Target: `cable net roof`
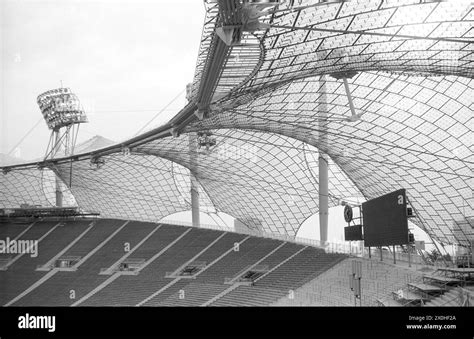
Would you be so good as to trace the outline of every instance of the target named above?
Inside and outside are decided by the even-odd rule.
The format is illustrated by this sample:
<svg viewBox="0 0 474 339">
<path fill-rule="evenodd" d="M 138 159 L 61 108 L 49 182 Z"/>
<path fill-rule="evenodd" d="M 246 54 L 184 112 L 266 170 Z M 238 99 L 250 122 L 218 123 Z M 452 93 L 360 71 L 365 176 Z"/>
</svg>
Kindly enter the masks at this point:
<svg viewBox="0 0 474 339">
<path fill-rule="evenodd" d="M 71 190 L 81 207 L 87 210 L 100 212 L 102 217 L 115 218 L 126 218 L 134 220 L 151 221 L 157 221 L 169 215 L 179 212 L 189 210 L 191 207 L 188 199 L 189 191 L 185 192 L 180 181 L 187 169 L 179 169 L 179 165 L 158 157 L 134 153 L 128 155 L 120 154 L 109 155 L 100 158 L 100 162 L 86 160 L 74 162 L 72 171 L 70 165 L 66 163 L 57 166 L 59 175 L 65 182 L 70 183 Z M 201 187 L 199 191 L 202 205 L 211 205 Z M 71 182 L 70 173 L 73 173 Z"/>
<path fill-rule="evenodd" d="M 342 198 L 362 196 L 369 199 L 404 187 L 417 218 L 412 220 L 434 238 L 444 243 L 468 244 L 473 237 L 473 165 L 472 140 L 474 101 L 474 14 L 472 1 L 350 1 L 344 2 L 282 1 L 258 18 L 267 27 L 249 32 L 238 28 L 240 42 L 222 49 L 215 29 L 227 24 L 236 27 L 241 24 L 240 14 L 247 4 L 239 1 L 205 1 L 207 13 L 190 98 L 197 98 L 210 79 L 216 79 L 210 87 L 213 93 L 202 121 L 195 119 L 174 136 L 145 136 L 141 142 L 130 141 L 131 155 L 125 158 L 118 149 L 101 156 L 98 150 L 94 155 L 104 161 L 100 168 L 91 169 L 89 157 L 73 162 L 72 179 L 69 161 L 54 167 L 66 184 L 71 183 L 71 190 L 80 206 L 100 211 L 104 216 L 148 220 L 155 220 L 172 213 L 188 209 L 189 169 L 197 176 L 203 206 L 235 216 L 250 228 L 281 234 L 295 235 L 304 220 L 318 211 L 317 159 L 320 151 L 329 156 L 330 181 L 329 206 L 336 206 Z M 18 191 L 27 191 L 32 178 L 12 173 L 1 175 L 0 184 L 10 190 L 0 197 L 8 203 Z M 209 147 L 190 146 L 189 136 L 199 132 L 212 137 L 216 144 Z M 219 53 L 224 53 L 223 63 L 216 67 L 213 62 Z"/>
<path fill-rule="evenodd" d="M 13 171 L 7 174 L 3 173 L 0 177 L 0 203 L 2 207 L 19 207 L 23 204 L 47 206 L 52 206 L 48 198 L 48 194 L 43 189 L 42 171 L 35 169 L 28 169 L 24 170 Z"/>
<path fill-rule="evenodd" d="M 473 236 L 472 220 L 473 214 L 472 138 L 474 102 L 473 5 L 471 1 L 392 1 L 357 1 L 320 3 L 316 1 L 288 2 L 260 20 L 270 25 L 270 29 L 254 32 L 262 47 L 258 63 L 252 73 L 242 69 L 250 77 L 216 102 L 208 117 L 187 127 L 187 132 L 216 128 L 236 128 L 253 129 L 286 135 L 314 146 L 328 154 L 366 198 L 373 198 L 402 187 L 407 188 L 410 201 L 418 216 L 415 222 L 433 237 L 445 243 L 467 243 Z M 342 76 L 347 79 L 355 110 L 361 119 L 353 122 L 347 121 L 352 115 Z"/>
<path fill-rule="evenodd" d="M 473 25 L 474 15 L 472 1 L 466 0 L 441 2 L 437 1 L 351 1 L 341 2 L 295 1 L 293 7 L 286 9 L 283 5 L 274 14 L 263 17 L 261 21 L 280 28 L 272 28 L 254 33 L 260 39 L 263 52 L 259 54 L 260 62 L 250 79 L 227 95 L 231 98 L 240 97 L 240 101 L 244 100 L 243 94 L 254 98 L 262 91 L 266 91 L 283 82 L 309 76 L 350 71 L 381 71 L 454 75 L 472 77 L 474 73 L 473 41 L 474 35 Z"/>
<path fill-rule="evenodd" d="M 198 180 L 218 211 L 227 213 L 237 218 L 250 228 L 279 234 L 296 235 L 299 227 L 305 219 L 317 212 L 318 190 L 317 179 L 309 166 L 314 165 L 318 150 L 300 141 L 277 134 L 246 130 L 220 129 L 211 132 L 218 142 L 208 150 L 204 147 L 189 152 L 189 137 L 185 134 L 177 138 L 164 138 L 136 147 L 135 151 L 154 155 L 168 159 L 190 169 Z M 335 166 L 330 166 L 333 180 L 330 187 L 331 206 L 336 206 L 341 198 L 351 196 L 360 196 L 347 177 Z M 335 188 L 341 186 L 341 191 Z"/>
<path fill-rule="evenodd" d="M 56 202 L 56 176 L 54 172 L 47 168 L 37 168 L 35 169 L 28 168 L 0 174 L 0 206 L 8 208 L 18 208 L 22 205 L 49 207 L 55 206 Z M 60 180 L 58 189 L 62 192 L 64 204 L 68 206 L 77 206 L 77 202 L 65 183 Z"/>
<path fill-rule="evenodd" d="M 473 93 L 474 80 L 461 77 L 417 77 L 379 72 L 363 72 L 349 80 L 354 105 L 361 118 L 354 122 L 347 121 L 351 114 L 343 82 L 328 76 L 308 78 L 290 83 L 249 103 L 227 111 L 214 114 L 207 119 L 188 127 L 189 130 L 211 128 L 249 128 L 281 134 L 303 141 L 327 153 L 335 163 L 353 182 L 366 198 L 374 198 L 400 188 L 406 188 L 408 196 L 420 219 L 415 222 L 433 236 L 443 242 L 464 242 L 468 240 L 458 231 L 458 239 L 452 239 L 454 224 L 472 215 L 472 191 L 473 183 L 472 168 L 474 161 L 472 153 L 472 113 L 474 108 Z M 326 138 L 325 144 L 320 142 L 322 133 Z M 337 196 L 346 196 L 341 192 L 336 192 Z"/>
</svg>

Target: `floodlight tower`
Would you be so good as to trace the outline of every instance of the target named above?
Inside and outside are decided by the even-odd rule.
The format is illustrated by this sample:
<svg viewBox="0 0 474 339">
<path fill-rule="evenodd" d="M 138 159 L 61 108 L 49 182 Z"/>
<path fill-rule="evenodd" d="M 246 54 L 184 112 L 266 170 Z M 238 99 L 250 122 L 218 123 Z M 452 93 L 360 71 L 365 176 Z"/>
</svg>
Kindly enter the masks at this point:
<svg viewBox="0 0 474 339">
<path fill-rule="evenodd" d="M 78 97 L 68 88 L 58 88 L 43 93 L 38 96 L 37 102 L 48 127 L 51 131 L 50 137 L 44 160 L 52 159 L 58 156 L 68 156 L 73 154 L 76 142 L 80 124 L 88 122 L 87 117 L 82 108 Z M 62 207 L 62 200 L 61 181 L 56 175 L 56 207 Z"/>
</svg>

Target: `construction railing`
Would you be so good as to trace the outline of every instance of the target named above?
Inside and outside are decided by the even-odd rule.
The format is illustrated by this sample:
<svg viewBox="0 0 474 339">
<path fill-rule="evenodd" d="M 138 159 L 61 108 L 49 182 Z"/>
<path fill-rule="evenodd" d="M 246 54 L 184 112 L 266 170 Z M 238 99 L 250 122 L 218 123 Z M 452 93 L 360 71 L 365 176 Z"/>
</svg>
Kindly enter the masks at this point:
<svg viewBox="0 0 474 339">
<path fill-rule="evenodd" d="M 231 232 L 244 234 L 259 237 L 275 239 L 283 241 L 291 242 L 323 249 L 328 253 L 340 253 L 349 255 L 354 257 L 369 258 L 369 252 L 367 248 L 362 247 L 356 243 L 340 243 L 326 242 L 324 243 L 318 240 L 286 235 L 276 234 L 255 230 L 236 230 L 232 227 L 213 224 L 201 224 L 200 228 L 210 229 Z M 410 261 L 416 267 L 426 265 L 423 258 L 419 255 L 411 252 L 409 259 L 408 253 L 395 252 L 395 257 L 396 261 L 407 263 Z M 167 220 L 161 222 L 170 224 L 191 227 L 193 227 L 192 222 L 186 222 L 174 220 Z M 382 260 L 388 262 L 393 262 L 393 253 L 385 250 L 382 253 Z M 376 259 L 380 258 L 380 251 L 377 249 L 372 249 L 371 255 L 372 259 Z"/>
<path fill-rule="evenodd" d="M 274 239 L 284 241 L 291 242 L 323 249 L 328 253 L 335 253 L 350 254 L 358 256 L 362 254 L 358 247 L 352 246 L 352 247 L 344 243 L 334 243 L 328 242 L 324 243 L 318 240 L 286 235 L 274 234 L 256 230 L 236 230 L 232 227 L 216 225 L 217 224 L 200 224 L 200 228 L 231 232 L 266 238 Z M 192 222 L 187 222 L 172 220 L 161 221 L 161 223 L 182 226 L 193 227 Z"/>
</svg>

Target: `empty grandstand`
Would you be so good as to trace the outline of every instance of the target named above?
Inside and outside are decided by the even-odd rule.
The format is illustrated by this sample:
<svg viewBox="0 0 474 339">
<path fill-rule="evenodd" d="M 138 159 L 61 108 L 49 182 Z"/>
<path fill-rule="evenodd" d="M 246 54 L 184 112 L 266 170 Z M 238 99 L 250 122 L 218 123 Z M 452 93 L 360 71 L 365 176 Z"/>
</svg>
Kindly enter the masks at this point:
<svg viewBox="0 0 474 339">
<path fill-rule="evenodd" d="M 40 94 L 37 101 L 51 134 L 43 160 L 22 161 L 0 166 L 0 306 L 141 306 L 145 307 L 208 306 L 371 306 L 388 307 L 473 306 L 474 287 L 473 158 L 472 150 L 474 99 L 474 7 L 471 1 L 374 1 L 204 0 L 205 20 L 192 83 L 187 86 L 186 103 L 169 121 L 117 144 L 98 136 L 76 147 L 79 125 L 88 121 L 77 95 L 63 87 Z M 327 235 L 337 227 L 328 216 L 343 204 L 345 221 L 354 233 L 338 244 Z M 367 203 L 392 195 L 397 199 L 397 218 L 389 216 L 395 207 L 384 205 L 382 219 L 370 219 Z M 317 215 L 318 238 L 300 238 L 302 224 Z M 222 219 L 210 225 L 200 220 L 203 215 L 219 217 L 224 214 L 234 219 L 235 227 L 228 226 Z M 176 215 L 185 211 L 190 220 L 171 221 Z M 414 229 L 425 236 L 426 244 L 413 238 Z M 375 245 L 369 245 L 369 234 L 375 234 Z M 376 220 L 369 232 L 368 220 Z"/>
</svg>

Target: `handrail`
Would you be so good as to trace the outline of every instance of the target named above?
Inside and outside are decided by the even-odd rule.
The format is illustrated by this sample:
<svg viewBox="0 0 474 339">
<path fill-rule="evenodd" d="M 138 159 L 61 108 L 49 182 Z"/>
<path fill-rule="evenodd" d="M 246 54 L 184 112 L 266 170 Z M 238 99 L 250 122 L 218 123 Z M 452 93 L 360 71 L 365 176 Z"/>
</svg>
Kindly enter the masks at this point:
<svg viewBox="0 0 474 339">
<path fill-rule="evenodd" d="M 427 265 L 423 257 L 418 254 L 412 253 L 410 255 L 410 260 L 408 260 L 408 253 L 395 252 L 395 258 L 397 262 L 406 263 L 411 262 L 416 268 L 425 266 L 426 267 L 432 267 L 434 268 L 440 266 L 444 267 L 445 266 L 440 264 L 436 265 Z M 388 262 L 386 263 L 390 263 L 390 261 L 393 261 L 393 252 L 387 254 L 386 251 L 382 251 L 382 258 Z M 373 252 L 371 256 L 374 258 L 378 258 L 380 256 L 380 252 L 378 249 Z M 365 248 L 361 251 L 363 252 L 362 257 L 368 259 L 368 252 Z"/>
<path fill-rule="evenodd" d="M 237 230 L 232 227 L 225 226 L 221 226 L 214 224 L 200 224 L 200 228 L 210 229 L 243 234 L 253 236 L 279 240 L 283 241 L 290 242 L 322 249 L 326 251 L 326 253 L 335 253 L 344 254 L 369 260 L 368 249 L 343 243 L 322 242 L 318 240 L 295 236 L 269 233 L 260 230 L 240 229 Z M 427 266 L 421 256 L 414 253 L 411 253 L 411 262 L 416 266 Z M 190 227 L 195 227 L 191 222 L 187 222 L 176 220 L 165 219 L 160 223 L 167 223 Z M 396 259 L 401 262 L 408 262 L 405 253 L 396 253 Z M 388 259 L 387 264 L 392 257 L 394 256 L 383 253 L 383 258 Z M 379 255 L 374 253 L 372 257 Z"/>
</svg>

